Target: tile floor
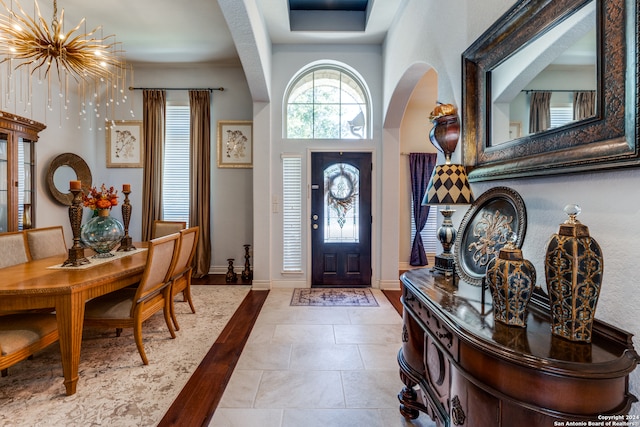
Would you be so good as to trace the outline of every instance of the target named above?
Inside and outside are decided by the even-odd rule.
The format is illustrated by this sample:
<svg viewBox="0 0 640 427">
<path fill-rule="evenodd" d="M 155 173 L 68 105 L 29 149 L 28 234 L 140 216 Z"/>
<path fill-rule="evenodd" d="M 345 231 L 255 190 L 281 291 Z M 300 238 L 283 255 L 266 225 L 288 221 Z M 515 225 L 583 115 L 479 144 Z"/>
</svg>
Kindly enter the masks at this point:
<svg viewBox="0 0 640 427">
<path fill-rule="evenodd" d="M 397 395 L 403 386 L 399 378 L 396 356 L 401 344 L 402 319 L 381 291 L 372 289 L 380 307 L 290 307 L 292 290 L 275 289 L 270 292 L 218 407 L 210 423 L 209 427 L 342 427 L 383 427 L 406 426 L 435 427 L 429 417 L 422 413 L 416 421 L 408 422 L 399 414 Z"/>
</svg>

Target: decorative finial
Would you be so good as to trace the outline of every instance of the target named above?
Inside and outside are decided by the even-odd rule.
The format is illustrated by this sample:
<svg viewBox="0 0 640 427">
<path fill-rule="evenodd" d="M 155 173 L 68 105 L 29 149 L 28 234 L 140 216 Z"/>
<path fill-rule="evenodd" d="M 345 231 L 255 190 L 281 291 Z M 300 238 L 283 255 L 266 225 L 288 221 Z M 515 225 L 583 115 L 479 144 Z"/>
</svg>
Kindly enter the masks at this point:
<svg viewBox="0 0 640 427">
<path fill-rule="evenodd" d="M 516 233 L 512 231 L 509 231 L 506 236 L 506 243 L 504 246 L 505 249 L 516 249 L 516 244 L 518 237 Z"/>
<path fill-rule="evenodd" d="M 579 224 L 580 222 L 581 221 L 577 220 L 577 216 L 581 213 L 581 209 L 579 205 L 575 204 L 569 204 L 564 207 L 564 212 L 570 217 L 564 222 L 567 224 Z"/>
</svg>

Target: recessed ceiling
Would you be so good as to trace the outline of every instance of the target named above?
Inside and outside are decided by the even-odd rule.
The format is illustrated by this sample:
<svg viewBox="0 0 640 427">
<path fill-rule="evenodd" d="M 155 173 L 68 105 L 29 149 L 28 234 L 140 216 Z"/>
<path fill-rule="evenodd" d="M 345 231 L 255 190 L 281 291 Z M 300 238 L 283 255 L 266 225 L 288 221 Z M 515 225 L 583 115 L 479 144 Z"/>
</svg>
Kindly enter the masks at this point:
<svg viewBox="0 0 640 427">
<path fill-rule="evenodd" d="M 291 31 L 365 31 L 366 27 L 368 6 L 369 0 L 289 0 L 289 22 Z"/>
<path fill-rule="evenodd" d="M 289 10 L 329 10 L 352 11 L 366 11 L 369 1 L 370 0 L 289 0 Z"/>
</svg>

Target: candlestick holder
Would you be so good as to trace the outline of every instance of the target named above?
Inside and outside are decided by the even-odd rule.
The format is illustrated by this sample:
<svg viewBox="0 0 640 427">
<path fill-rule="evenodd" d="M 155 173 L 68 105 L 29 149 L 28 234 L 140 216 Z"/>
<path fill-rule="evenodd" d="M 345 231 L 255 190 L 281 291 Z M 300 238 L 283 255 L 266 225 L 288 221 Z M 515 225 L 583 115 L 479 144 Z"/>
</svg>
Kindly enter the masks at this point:
<svg viewBox="0 0 640 427">
<path fill-rule="evenodd" d="M 124 235 L 120 242 L 120 246 L 117 251 L 131 251 L 136 249 L 132 243 L 132 239 L 129 235 L 128 231 L 131 217 L 132 207 L 129 201 L 129 197 L 128 197 L 131 192 L 130 190 L 124 190 L 121 192 L 125 195 L 125 199 L 121 207 L 124 229 Z"/>
<path fill-rule="evenodd" d="M 70 191 L 73 195 L 72 203 L 69 207 L 69 216 L 73 237 L 73 243 L 72 247 L 68 249 L 68 259 L 63 262 L 62 266 L 70 266 L 75 267 L 90 263 L 90 260 L 87 259 L 84 254 L 84 248 L 80 243 L 80 232 L 83 212 L 82 195 L 82 191 L 79 187 L 78 189 L 70 189 Z"/>
<path fill-rule="evenodd" d="M 225 281 L 228 282 L 236 282 L 238 278 L 237 277 L 237 273 L 234 272 L 234 268 L 233 264 L 234 258 L 229 258 L 228 260 L 227 258 L 228 264 L 228 270 L 225 277 Z"/>
<path fill-rule="evenodd" d="M 241 274 L 241 277 L 243 281 L 251 281 L 252 279 L 252 272 L 250 268 L 250 261 L 249 263 L 250 256 L 249 251 L 250 245 L 248 244 L 244 244 L 246 245 L 243 245 L 245 249 L 245 254 L 244 256 L 245 260 L 244 269 Z"/>
</svg>

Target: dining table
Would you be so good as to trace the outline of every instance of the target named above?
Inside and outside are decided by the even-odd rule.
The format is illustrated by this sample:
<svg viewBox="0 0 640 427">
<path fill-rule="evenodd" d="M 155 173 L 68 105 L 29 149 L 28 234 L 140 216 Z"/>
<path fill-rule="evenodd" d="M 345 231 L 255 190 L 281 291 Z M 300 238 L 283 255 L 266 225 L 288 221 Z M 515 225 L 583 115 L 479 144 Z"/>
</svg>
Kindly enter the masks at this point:
<svg viewBox="0 0 640 427">
<path fill-rule="evenodd" d="M 147 250 L 137 243 L 138 250 L 118 253 L 112 259 L 98 260 L 87 257 L 89 264 L 77 267 L 62 267 L 63 262 L 69 257 L 62 255 L 40 259 L 0 269 L 0 312 L 50 309 L 55 311 L 59 334 L 59 341 L 66 394 L 75 395 L 78 379 L 84 319 L 85 303 L 91 299 L 140 282 L 147 260 Z"/>
</svg>

